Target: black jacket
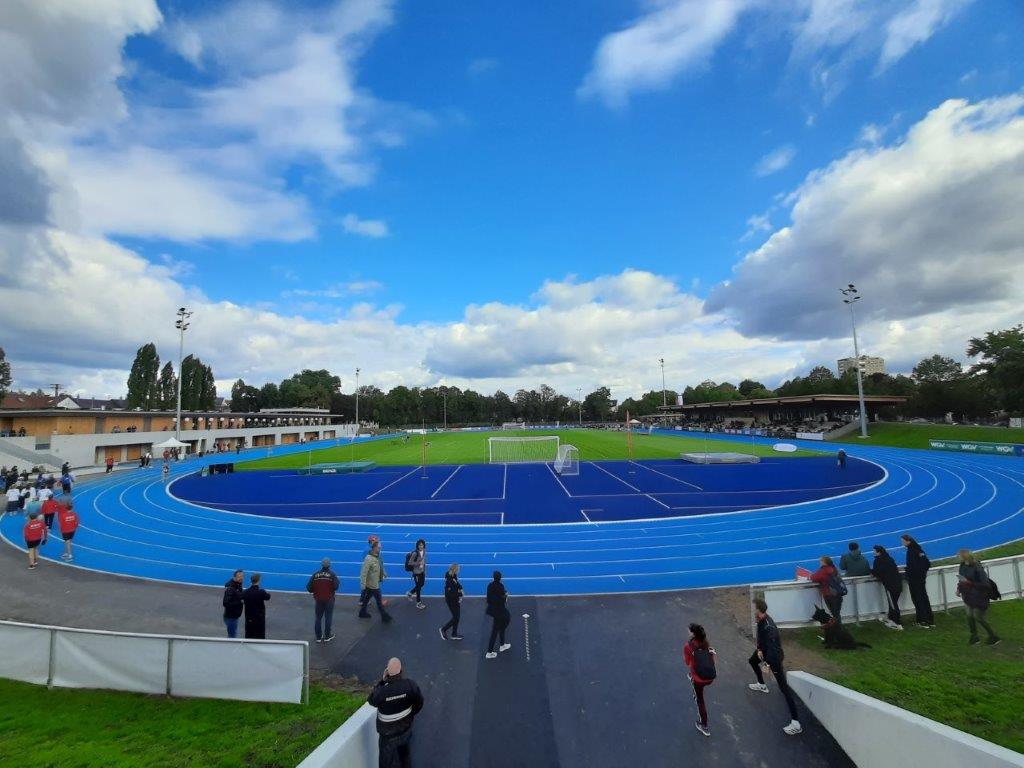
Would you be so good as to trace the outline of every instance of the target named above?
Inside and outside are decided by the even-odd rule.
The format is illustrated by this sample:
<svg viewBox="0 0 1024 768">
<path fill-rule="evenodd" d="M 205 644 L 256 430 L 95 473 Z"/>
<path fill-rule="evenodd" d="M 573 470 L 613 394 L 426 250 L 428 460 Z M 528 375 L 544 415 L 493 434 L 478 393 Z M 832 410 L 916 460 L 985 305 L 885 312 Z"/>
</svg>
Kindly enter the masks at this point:
<svg viewBox="0 0 1024 768">
<path fill-rule="evenodd" d="M 771 616 L 766 615 L 757 622 L 757 649 L 762 652 L 764 661 L 773 666 L 781 665 L 784 659 L 784 653 L 782 647 L 779 631 Z"/>
<path fill-rule="evenodd" d="M 893 592 L 901 591 L 902 587 L 901 576 L 899 572 L 898 567 L 892 557 L 887 553 L 876 554 L 874 560 L 871 570 L 871 574 L 888 590 Z"/>
<path fill-rule="evenodd" d="M 244 606 L 242 585 L 232 579 L 226 582 L 222 602 L 224 609 L 223 617 L 227 619 L 237 619 L 242 615 Z"/>
<path fill-rule="evenodd" d="M 446 573 L 444 595 L 446 602 L 453 603 L 457 603 L 463 595 L 463 588 L 457 577 L 449 573 Z"/>
<path fill-rule="evenodd" d="M 493 581 L 487 586 L 486 597 L 487 603 L 486 614 L 495 618 L 507 617 L 509 613 L 506 606 L 507 592 L 503 584 L 499 581 Z"/>
<path fill-rule="evenodd" d="M 930 566 L 930 561 L 919 545 L 915 543 L 907 547 L 905 574 L 908 581 L 924 581 Z"/>
<path fill-rule="evenodd" d="M 252 585 L 244 591 L 242 599 L 244 603 L 246 619 L 247 621 L 262 621 L 265 619 L 266 607 L 266 601 L 271 600 L 271 595 L 265 590 L 258 586 Z"/>
<path fill-rule="evenodd" d="M 367 702 L 378 710 L 376 725 L 377 732 L 387 737 L 403 733 L 412 727 L 414 717 L 423 708 L 424 699 L 415 681 L 398 676 L 377 682 L 368 697 Z"/>
</svg>

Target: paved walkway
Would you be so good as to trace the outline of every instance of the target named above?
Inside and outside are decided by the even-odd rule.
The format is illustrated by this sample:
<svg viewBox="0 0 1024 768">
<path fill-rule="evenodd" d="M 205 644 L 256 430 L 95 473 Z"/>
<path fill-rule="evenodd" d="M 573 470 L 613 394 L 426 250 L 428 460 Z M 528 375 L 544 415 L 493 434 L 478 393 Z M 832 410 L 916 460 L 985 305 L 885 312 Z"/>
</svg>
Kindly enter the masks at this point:
<svg viewBox="0 0 1024 768">
<path fill-rule="evenodd" d="M 421 612 L 402 598 L 392 598 L 393 625 L 356 619 L 353 598 L 340 598 L 335 612 L 335 642 L 312 646 L 311 664 L 316 671 L 332 671 L 369 682 L 379 675 L 390 655 L 399 655 L 426 696 L 426 705 L 416 724 L 415 766 L 453 768 L 650 766 L 705 765 L 747 768 L 793 765 L 803 768 L 853 766 L 826 731 L 805 713 L 803 735 L 788 738 L 781 729 L 788 719 L 784 702 L 775 689 L 767 696 L 748 692 L 750 639 L 710 590 L 584 598 L 511 598 L 510 651 L 491 661 L 482 658 L 490 627 L 480 599 L 463 602 L 462 643 L 441 641 L 436 628 L 448 618 L 443 602 L 432 599 Z M 29 573 L 22 553 L 4 545 L 0 549 L 0 618 L 90 628 L 197 635 L 222 635 L 218 589 L 132 580 L 46 563 Z M 707 740 L 694 729 L 695 709 L 681 659 L 681 646 L 689 620 L 704 622 L 718 652 L 719 677 L 707 693 L 713 736 Z M 276 594 L 268 606 L 268 637 L 303 640 L 312 636 L 311 602 L 305 595 Z"/>
</svg>

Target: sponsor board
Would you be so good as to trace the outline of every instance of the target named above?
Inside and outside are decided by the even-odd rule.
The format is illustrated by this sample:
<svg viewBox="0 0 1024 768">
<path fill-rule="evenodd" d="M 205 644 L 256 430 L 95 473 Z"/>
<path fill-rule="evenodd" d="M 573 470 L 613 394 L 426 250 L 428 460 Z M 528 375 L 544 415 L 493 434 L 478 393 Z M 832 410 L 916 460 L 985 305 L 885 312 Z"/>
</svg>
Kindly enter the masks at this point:
<svg viewBox="0 0 1024 768">
<path fill-rule="evenodd" d="M 931 449 L 967 452 L 990 455 L 1024 456 L 1024 445 L 1015 444 L 968 441 L 931 439 L 929 442 Z"/>
</svg>

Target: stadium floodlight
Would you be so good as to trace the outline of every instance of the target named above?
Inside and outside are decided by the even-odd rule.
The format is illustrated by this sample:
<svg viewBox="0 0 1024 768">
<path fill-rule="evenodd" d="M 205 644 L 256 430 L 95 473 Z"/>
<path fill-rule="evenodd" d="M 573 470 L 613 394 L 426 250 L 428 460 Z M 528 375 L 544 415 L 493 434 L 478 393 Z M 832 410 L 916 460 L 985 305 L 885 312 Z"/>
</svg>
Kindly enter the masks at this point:
<svg viewBox="0 0 1024 768">
<path fill-rule="evenodd" d="M 861 438 L 868 438 L 866 411 L 862 381 L 863 362 L 860 356 L 854 311 L 854 304 L 862 298 L 855 285 L 851 283 L 844 289 L 840 289 L 844 303 L 849 307 L 853 338 L 854 350 L 856 363 L 855 368 L 858 392 Z"/>
<path fill-rule="evenodd" d="M 178 309 L 175 327 L 180 331 L 179 352 L 179 361 L 177 383 L 177 398 L 175 432 L 175 439 L 180 442 L 182 399 L 182 385 L 183 373 L 182 369 L 183 361 L 183 347 L 184 333 L 189 327 L 188 319 L 193 314 L 184 307 Z"/>
<path fill-rule="evenodd" d="M 359 382 L 360 368 L 355 368 L 355 434 L 358 435 L 359 431 Z"/>
<path fill-rule="evenodd" d="M 663 387 L 663 407 L 667 407 L 666 379 L 665 381 L 665 363 L 664 358 L 659 358 L 659 362 L 661 366 L 662 379 Z"/>
<path fill-rule="evenodd" d="M 578 404 L 579 416 L 579 425 L 582 426 L 582 387 L 578 387 L 577 390 L 578 396 L 577 400 Z"/>
</svg>

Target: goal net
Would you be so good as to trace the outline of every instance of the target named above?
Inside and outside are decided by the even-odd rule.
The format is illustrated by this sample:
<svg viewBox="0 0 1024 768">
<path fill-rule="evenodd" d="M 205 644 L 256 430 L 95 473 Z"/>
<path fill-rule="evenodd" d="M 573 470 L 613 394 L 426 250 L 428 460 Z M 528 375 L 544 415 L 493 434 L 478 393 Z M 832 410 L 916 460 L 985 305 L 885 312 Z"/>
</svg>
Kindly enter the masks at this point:
<svg viewBox="0 0 1024 768">
<path fill-rule="evenodd" d="M 488 438 L 489 463 L 511 463 L 552 462 L 557 459 L 560 443 L 559 436 L 538 436 L 536 437 L 494 437 Z"/>
<path fill-rule="evenodd" d="M 515 430 L 521 430 L 526 428 L 525 422 L 506 422 L 501 425 L 501 429 L 504 431 Z"/>
<path fill-rule="evenodd" d="M 559 446 L 556 458 L 553 465 L 554 469 L 559 475 L 566 476 L 579 476 L 579 450 L 574 446 L 566 444 Z"/>
</svg>

